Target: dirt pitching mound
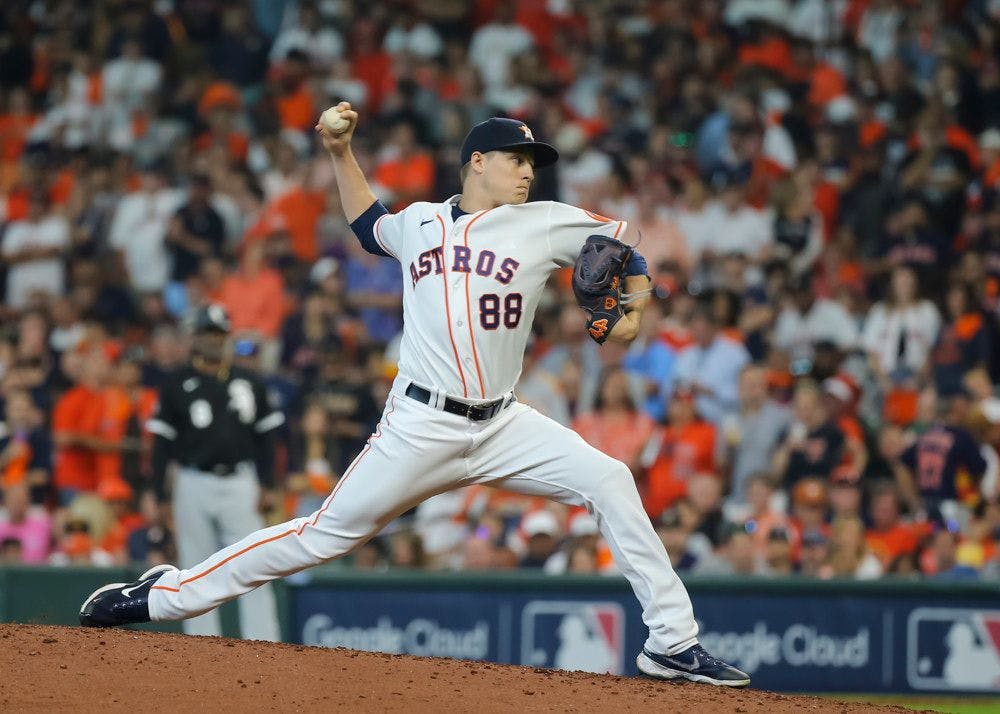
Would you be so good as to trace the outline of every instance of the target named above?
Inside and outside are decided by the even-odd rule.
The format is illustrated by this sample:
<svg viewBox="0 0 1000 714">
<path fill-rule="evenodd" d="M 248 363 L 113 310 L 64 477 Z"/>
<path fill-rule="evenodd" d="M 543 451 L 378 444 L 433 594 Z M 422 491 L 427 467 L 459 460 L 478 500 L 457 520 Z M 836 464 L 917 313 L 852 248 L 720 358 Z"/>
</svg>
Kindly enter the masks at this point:
<svg viewBox="0 0 1000 714">
<path fill-rule="evenodd" d="M 681 712 L 799 714 L 818 711 L 851 714 L 873 711 L 902 713 L 907 710 L 747 690 L 727 690 L 699 685 L 432 658 L 421 658 L 248 641 L 119 630 L 0 624 L 0 712 L 46 711 L 127 711 L 145 714 L 194 710 L 226 712 L 277 710 L 295 711 L 462 712 Z"/>
</svg>

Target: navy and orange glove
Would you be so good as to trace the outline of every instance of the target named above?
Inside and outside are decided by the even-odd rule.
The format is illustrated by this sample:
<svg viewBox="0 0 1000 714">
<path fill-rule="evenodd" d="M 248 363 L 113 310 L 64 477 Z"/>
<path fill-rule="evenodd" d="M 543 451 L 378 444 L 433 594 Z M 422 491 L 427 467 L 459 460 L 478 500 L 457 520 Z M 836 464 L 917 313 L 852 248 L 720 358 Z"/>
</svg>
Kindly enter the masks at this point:
<svg viewBox="0 0 1000 714">
<path fill-rule="evenodd" d="M 574 265 L 572 285 L 578 305 L 588 313 L 587 332 L 599 344 L 603 344 L 619 320 L 624 316 L 627 304 L 637 296 L 622 294 L 623 276 L 645 274 L 645 260 L 626 244 L 603 235 L 591 235 L 587 239 Z"/>
</svg>

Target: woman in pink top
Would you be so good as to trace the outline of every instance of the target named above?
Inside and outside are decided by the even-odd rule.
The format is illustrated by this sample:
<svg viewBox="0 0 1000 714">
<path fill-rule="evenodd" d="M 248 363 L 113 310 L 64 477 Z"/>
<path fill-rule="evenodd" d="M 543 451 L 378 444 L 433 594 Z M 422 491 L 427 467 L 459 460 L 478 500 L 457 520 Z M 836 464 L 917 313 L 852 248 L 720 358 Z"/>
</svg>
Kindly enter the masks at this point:
<svg viewBox="0 0 1000 714">
<path fill-rule="evenodd" d="M 632 469 L 637 465 L 639 453 L 651 435 L 655 422 L 637 409 L 630 394 L 628 379 L 624 371 L 616 367 L 609 369 L 600 388 L 593 412 L 579 415 L 572 423 L 572 427 L 585 441 L 606 454 L 625 463 Z"/>
<path fill-rule="evenodd" d="M 24 482 L 13 484 L 3 486 L 3 507 L 0 511 L 0 543 L 10 539 L 16 540 L 20 543 L 21 561 L 26 564 L 34 564 L 45 563 L 49 555 L 51 542 L 51 525 L 49 516 L 43 508 L 30 506 L 28 485 Z"/>
</svg>

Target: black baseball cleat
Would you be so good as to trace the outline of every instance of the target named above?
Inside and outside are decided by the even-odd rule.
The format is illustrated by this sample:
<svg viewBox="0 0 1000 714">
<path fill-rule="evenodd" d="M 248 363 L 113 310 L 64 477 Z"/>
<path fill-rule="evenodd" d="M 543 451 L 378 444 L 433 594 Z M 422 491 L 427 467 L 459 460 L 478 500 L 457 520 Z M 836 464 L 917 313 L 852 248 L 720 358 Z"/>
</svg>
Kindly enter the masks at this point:
<svg viewBox="0 0 1000 714">
<path fill-rule="evenodd" d="M 648 676 L 661 679 L 676 679 L 681 678 L 696 682 L 705 683 L 717 686 L 736 687 L 747 687 L 750 682 L 750 676 L 742 671 L 711 655 L 698 643 L 681 652 L 672 656 L 653 653 L 644 647 L 636 660 L 639 671 Z"/>
<path fill-rule="evenodd" d="M 92 593 L 82 604 L 79 615 L 80 625 L 87 627 L 110 627 L 150 621 L 148 603 L 150 587 L 165 573 L 177 570 L 173 565 L 164 564 L 156 566 L 146 571 L 137 581 L 130 583 L 116 583 L 103 586 Z"/>
</svg>

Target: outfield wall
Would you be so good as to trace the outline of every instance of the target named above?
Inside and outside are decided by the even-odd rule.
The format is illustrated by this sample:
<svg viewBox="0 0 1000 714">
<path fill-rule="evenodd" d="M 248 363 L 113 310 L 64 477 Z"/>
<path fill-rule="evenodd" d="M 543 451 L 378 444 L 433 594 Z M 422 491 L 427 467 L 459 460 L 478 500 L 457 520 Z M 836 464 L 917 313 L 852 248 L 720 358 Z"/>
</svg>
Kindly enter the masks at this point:
<svg viewBox="0 0 1000 714">
<path fill-rule="evenodd" d="M 832 581 L 703 579 L 686 577 L 707 649 L 752 673 L 756 687 L 788 691 L 899 692 L 1000 692 L 1000 584 L 877 581 L 865 583 Z M 311 571 L 308 579 L 279 585 L 284 635 L 289 641 L 315 645 L 485 660 L 534 666 L 635 673 L 634 656 L 646 637 L 640 611 L 626 582 L 618 578 L 547 577 L 519 572 L 498 574 L 360 573 L 329 568 Z M 70 570 L 59 568 L 0 568 L 0 620 L 73 624 L 80 599 L 108 579 L 132 579 L 134 571 Z M 227 634 L 236 634 L 232 610 L 223 617 Z"/>
</svg>

